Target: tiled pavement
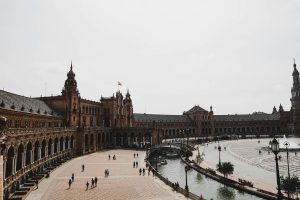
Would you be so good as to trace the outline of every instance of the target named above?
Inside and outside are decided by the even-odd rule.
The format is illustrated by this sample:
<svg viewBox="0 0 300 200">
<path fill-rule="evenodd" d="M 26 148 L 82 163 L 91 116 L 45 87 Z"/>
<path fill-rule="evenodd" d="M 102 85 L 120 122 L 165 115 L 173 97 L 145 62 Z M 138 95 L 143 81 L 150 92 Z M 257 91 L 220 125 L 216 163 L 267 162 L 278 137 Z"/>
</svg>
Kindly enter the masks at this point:
<svg viewBox="0 0 300 200">
<path fill-rule="evenodd" d="M 183 195 L 173 191 L 156 177 L 148 176 L 146 172 L 145 176 L 140 176 L 138 172 L 138 168 L 133 168 L 133 161 L 138 161 L 140 167 L 145 167 L 144 162 L 145 152 L 138 150 L 139 158 L 133 158 L 133 153 L 137 151 L 127 150 L 112 150 L 95 153 L 74 159 L 55 170 L 48 179 L 44 179 L 39 185 L 40 188 L 30 193 L 26 199 L 29 200 L 47 199 L 56 200 L 68 199 L 77 200 L 90 200 L 94 199 L 101 200 L 119 200 L 128 199 L 141 200 L 150 199 L 154 200 L 159 199 L 163 200 L 186 199 Z M 88 180 L 91 186 L 91 179 L 96 176 L 98 179 L 98 186 L 92 189 L 86 190 L 86 183 Z M 73 172 L 75 176 L 75 180 L 69 190 L 68 188 L 68 182 Z M 109 168 L 110 175 L 106 179 L 104 176 L 104 170 Z M 84 172 L 81 172 L 81 167 L 83 163 L 86 166 Z M 116 155 L 117 160 L 112 160 L 112 155 Z M 109 154 L 111 155 L 111 160 L 107 159 Z"/>
</svg>

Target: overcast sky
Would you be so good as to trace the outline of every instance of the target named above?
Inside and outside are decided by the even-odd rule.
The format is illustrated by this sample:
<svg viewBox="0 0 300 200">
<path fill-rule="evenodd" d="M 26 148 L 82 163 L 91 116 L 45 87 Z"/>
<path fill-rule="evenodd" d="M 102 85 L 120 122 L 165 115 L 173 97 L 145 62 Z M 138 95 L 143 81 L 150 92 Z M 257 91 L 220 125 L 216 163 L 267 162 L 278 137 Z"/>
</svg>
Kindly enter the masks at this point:
<svg viewBox="0 0 300 200">
<path fill-rule="evenodd" d="M 29 1 L 0 0 L 0 89 L 26 96 L 55 95 L 60 93 L 72 60 L 80 93 L 83 98 L 99 100 L 101 96 L 110 96 L 116 92 L 118 80 L 122 83 L 121 90 L 125 93 L 129 89 L 133 99 L 134 113 L 180 114 L 196 104 L 208 110 L 211 104 L 215 114 L 244 114 L 260 111 L 270 113 L 274 105 L 278 108 L 280 102 L 286 111 L 290 109 L 293 63 L 293 57 L 300 63 L 300 1 L 294 0 L 257 0 L 179 1 L 173 0 L 129 1 L 69 0 Z"/>
</svg>

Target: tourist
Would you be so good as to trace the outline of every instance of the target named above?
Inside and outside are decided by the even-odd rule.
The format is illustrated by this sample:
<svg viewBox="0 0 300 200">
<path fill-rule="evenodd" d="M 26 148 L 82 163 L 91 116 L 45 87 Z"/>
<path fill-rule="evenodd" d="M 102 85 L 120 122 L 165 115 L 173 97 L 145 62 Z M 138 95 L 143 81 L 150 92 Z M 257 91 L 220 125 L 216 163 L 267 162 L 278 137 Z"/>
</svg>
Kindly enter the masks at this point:
<svg viewBox="0 0 300 200">
<path fill-rule="evenodd" d="M 82 168 L 82 172 L 84 172 L 85 166 L 83 163 Z"/>
<path fill-rule="evenodd" d="M 95 185 L 94 179 L 92 177 L 91 184 L 91 189 L 94 188 L 94 183 Z"/>
<path fill-rule="evenodd" d="M 71 180 L 72 178 L 72 182 L 74 182 L 74 173 L 72 173 Z"/>
<path fill-rule="evenodd" d="M 72 182 L 72 180 L 70 178 L 68 183 L 69 185 L 69 189 L 70 189 Z"/>
<path fill-rule="evenodd" d="M 133 168 L 135 168 L 135 160 L 133 163 Z"/>
<path fill-rule="evenodd" d="M 136 160 L 136 167 L 138 167 L 138 162 Z"/>
<path fill-rule="evenodd" d="M 143 168 L 143 177 L 145 174 L 145 168 Z"/>
<path fill-rule="evenodd" d="M 116 160 L 116 156 L 114 154 L 113 159 L 114 160 Z"/>
<path fill-rule="evenodd" d="M 154 169 L 152 169 L 153 176 L 154 178 Z"/>
<path fill-rule="evenodd" d="M 136 155 L 134 152 L 134 157 L 135 159 L 135 155 Z"/>
<path fill-rule="evenodd" d="M 97 187 L 97 183 L 98 179 L 96 176 L 94 180 L 95 180 L 95 187 Z"/>
<path fill-rule="evenodd" d="M 89 182 L 87 180 L 86 186 L 86 190 L 88 190 L 89 184 Z"/>
<path fill-rule="evenodd" d="M 137 156 L 138 159 L 138 153 L 136 154 Z"/>
<path fill-rule="evenodd" d="M 142 171 L 141 167 L 139 170 L 139 175 L 141 175 Z"/>
<path fill-rule="evenodd" d="M 108 157 L 109 157 L 109 161 L 110 159 L 110 153 Z"/>
</svg>

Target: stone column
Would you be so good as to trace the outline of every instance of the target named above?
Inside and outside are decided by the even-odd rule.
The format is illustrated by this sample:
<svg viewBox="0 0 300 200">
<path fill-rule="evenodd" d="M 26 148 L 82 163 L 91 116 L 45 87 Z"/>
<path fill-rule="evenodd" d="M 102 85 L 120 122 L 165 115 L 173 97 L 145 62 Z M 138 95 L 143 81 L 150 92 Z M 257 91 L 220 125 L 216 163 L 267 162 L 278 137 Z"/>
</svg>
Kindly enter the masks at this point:
<svg viewBox="0 0 300 200">
<path fill-rule="evenodd" d="M 5 180 L 6 176 L 6 160 L 3 160 L 3 180 Z"/>
<path fill-rule="evenodd" d="M 57 152 L 61 151 L 60 150 L 60 141 L 58 141 L 57 146 Z"/>
<path fill-rule="evenodd" d="M 121 146 L 123 146 L 123 137 L 121 137 Z"/>
<path fill-rule="evenodd" d="M 30 164 L 34 162 L 34 152 L 33 148 L 30 152 L 31 156 Z"/>
<path fill-rule="evenodd" d="M 68 149 L 70 149 L 70 145 L 71 141 L 69 140 L 68 139 L 68 144 L 67 145 Z"/>
<path fill-rule="evenodd" d="M 51 156 L 54 152 L 54 143 L 52 143 L 51 146 Z"/>
<path fill-rule="evenodd" d="M 17 156 L 14 156 L 12 160 L 12 174 L 13 176 L 16 172 L 16 170 L 17 164 L 16 166 L 17 161 L 16 163 L 17 159 Z"/>
<path fill-rule="evenodd" d="M 116 145 L 116 137 L 113 137 L 113 143 L 115 147 Z"/>
<path fill-rule="evenodd" d="M 131 138 L 132 137 L 128 137 L 128 146 L 130 146 Z"/>
<path fill-rule="evenodd" d="M 26 152 L 25 150 L 22 154 L 22 168 L 26 166 Z"/>
<path fill-rule="evenodd" d="M 38 160 L 42 159 L 41 158 L 41 147 L 39 145 L 38 150 Z"/>
</svg>

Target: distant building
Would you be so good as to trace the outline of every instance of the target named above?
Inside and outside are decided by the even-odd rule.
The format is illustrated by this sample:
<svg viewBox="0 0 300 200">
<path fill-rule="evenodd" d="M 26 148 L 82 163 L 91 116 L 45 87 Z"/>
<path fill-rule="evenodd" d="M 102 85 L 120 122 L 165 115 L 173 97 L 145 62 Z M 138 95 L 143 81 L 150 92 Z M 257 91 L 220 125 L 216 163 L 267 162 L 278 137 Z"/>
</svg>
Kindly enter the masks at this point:
<svg viewBox="0 0 300 200">
<path fill-rule="evenodd" d="M 133 106 L 131 96 L 128 90 L 125 96 L 119 91 L 109 97 L 101 97 L 99 101 L 93 101 L 82 98 L 78 89 L 72 64 L 68 73 L 61 95 L 36 98 L 30 98 L 0 90 L 0 115 L 8 119 L 6 134 L 7 138 L 6 146 L 3 151 L 4 165 L 4 200 L 15 195 L 20 185 L 28 181 L 31 177 L 56 164 L 77 155 L 81 155 L 97 151 L 107 147 L 138 147 L 142 148 L 160 143 L 163 139 L 189 136 L 194 137 L 211 137 L 229 135 L 253 135 L 257 136 L 261 135 L 300 134 L 300 90 L 299 73 L 294 62 L 292 96 L 291 100 L 292 106 L 290 111 L 285 111 L 280 104 L 278 110 L 274 107 L 272 113 L 268 114 L 259 112 L 242 115 L 214 115 L 212 107 L 207 111 L 199 106 L 195 106 L 181 115 L 139 114 L 133 112 Z"/>
</svg>

